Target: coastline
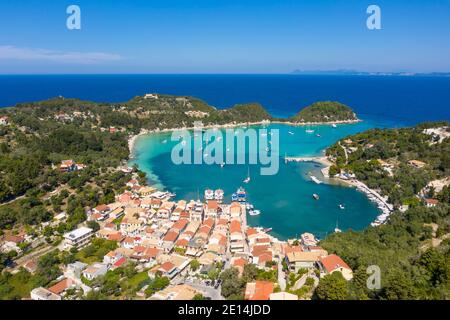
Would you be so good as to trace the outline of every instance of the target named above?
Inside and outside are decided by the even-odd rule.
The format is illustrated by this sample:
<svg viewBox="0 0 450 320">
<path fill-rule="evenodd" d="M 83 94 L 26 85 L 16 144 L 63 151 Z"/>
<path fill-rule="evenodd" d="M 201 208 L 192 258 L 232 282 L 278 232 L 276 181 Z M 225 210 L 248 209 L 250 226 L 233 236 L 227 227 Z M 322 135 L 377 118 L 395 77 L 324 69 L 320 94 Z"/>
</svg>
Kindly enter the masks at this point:
<svg viewBox="0 0 450 320">
<path fill-rule="evenodd" d="M 292 126 L 325 125 L 352 124 L 358 123 L 364 121 L 360 119 L 356 119 L 354 120 L 344 120 L 328 122 L 295 122 L 276 120 L 265 120 L 254 122 L 231 123 L 216 125 L 218 124 L 213 124 L 202 126 L 202 129 L 219 128 L 232 128 L 244 126 L 279 124 L 288 125 Z M 174 127 L 176 128 L 155 129 L 151 130 L 145 129 L 141 129 L 140 133 L 136 135 L 129 137 L 128 142 L 129 153 L 130 153 L 129 159 L 133 159 L 134 157 L 135 144 L 138 137 L 149 134 L 170 132 L 182 130 L 192 130 L 196 127 Z M 324 164 L 325 166 L 328 162 Z"/>
</svg>

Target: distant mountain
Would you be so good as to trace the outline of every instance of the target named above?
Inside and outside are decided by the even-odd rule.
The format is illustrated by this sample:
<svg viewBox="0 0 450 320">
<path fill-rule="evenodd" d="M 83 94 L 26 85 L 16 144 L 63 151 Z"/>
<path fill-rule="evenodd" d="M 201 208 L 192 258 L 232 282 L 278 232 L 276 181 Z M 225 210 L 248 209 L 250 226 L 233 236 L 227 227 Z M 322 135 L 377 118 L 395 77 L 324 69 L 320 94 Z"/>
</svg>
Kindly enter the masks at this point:
<svg viewBox="0 0 450 320">
<path fill-rule="evenodd" d="M 378 76 L 431 76 L 448 77 L 450 76 L 450 72 L 433 72 L 427 73 L 405 72 L 371 72 L 352 70 L 343 69 L 335 70 L 303 70 L 297 69 L 293 71 L 292 70 L 291 74 L 315 75 L 355 75 Z"/>
</svg>

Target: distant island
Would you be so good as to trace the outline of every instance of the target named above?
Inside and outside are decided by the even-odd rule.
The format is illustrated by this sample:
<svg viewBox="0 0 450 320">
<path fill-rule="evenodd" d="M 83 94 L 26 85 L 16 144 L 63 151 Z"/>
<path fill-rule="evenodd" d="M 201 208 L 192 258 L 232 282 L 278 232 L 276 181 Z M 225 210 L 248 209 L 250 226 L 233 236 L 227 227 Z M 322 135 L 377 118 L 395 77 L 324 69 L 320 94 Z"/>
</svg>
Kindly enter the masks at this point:
<svg viewBox="0 0 450 320">
<path fill-rule="evenodd" d="M 292 70 L 291 74 L 305 75 L 341 75 L 364 76 L 426 76 L 445 77 L 450 77 L 450 72 L 432 72 L 424 73 L 403 71 L 405 72 L 374 72 L 351 70 L 344 69 L 334 70 L 303 70 L 297 69 L 293 71 Z"/>
</svg>

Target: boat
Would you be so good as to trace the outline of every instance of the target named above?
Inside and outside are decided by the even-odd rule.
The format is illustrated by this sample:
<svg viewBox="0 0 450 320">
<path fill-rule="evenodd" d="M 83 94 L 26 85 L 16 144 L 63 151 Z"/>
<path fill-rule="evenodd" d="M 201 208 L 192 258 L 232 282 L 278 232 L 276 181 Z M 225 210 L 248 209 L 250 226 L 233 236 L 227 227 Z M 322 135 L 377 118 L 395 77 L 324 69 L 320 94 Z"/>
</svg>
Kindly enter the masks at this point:
<svg viewBox="0 0 450 320">
<path fill-rule="evenodd" d="M 236 193 L 237 197 L 237 201 L 242 202 L 246 202 L 246 192 L 244 188 L 240 187 L 237 191 Z"/>
<path fill-rule="evenodd" d="M 295 134 L 291 131 L 288 131 L 288 134 L 293 135 Z"/>
<path fill-rule="evenodd" d="M 167 139 L 165 139 L 161 142 L 164 144 L 168 143 L 167 142 Z"/>
<path fill-rule="evenodd" d="M 232 199 L 232 201 L 238 201 L 238 197 L 236 193 L 233 193 L 231 197 Z"/>
<path fill-rule="evenodd" d="M 338 228 L 338 219 L 336 222 L 336 226 L 334 230 L 335 233 L 339 233 L 343 231 L 342 230 Z"/>
<path fill-rule="evenodd" d="M 334 128 L 337 128 L 337 125 L 336 124 L 332 124 L 333 129 Z"/>
<path fill-rule="evenodd" d="M 316 134 L 316 137 L 321 137 L 321 135 L 320 134 Z"/>
<path fill-rule="evenodd" d="M 260 214 L 260 210 L 250 210 L 249 213 L 250 216 L 256 216 Z"/>
<path fill-rule="evenodd" d="M 266 232 L 267 233 L 272 231 L 274 229 L 270 228 L 265 228 L 264 227 L 263 232 Z"/>
<path fill-rule="evenodd" d="M 210 189 L 206 189 L 208 190 L 205 190 L 204 195 L 205 199 L 208 200 L 213 200 L 214 198 L 214 191 Z"/>
<path fill-rule="evenodd" d="M 216 191 L 215 189 L 214 195 L 214 199 L 218 201 L 222 201 L 224 196 L 224 191 L 221 189 L 217 189 Z"/>
<path fill-rule="evenodd" d="M 319 200 L 320 199 L 319 195 L 314 193 L 313 195 L 312 195 L 315 200 Z"/>
<path fill-rule="evenodd" d="M 342 204 L 339 204 L 339 208 L 342 210 L 346 209 L 344 208 L 346 207 Z"/>
<path fill-rule="evenodd" d="M 321 184 L 323 182 L 321 181 L 316 177 L 313 175 L 312 176 L 311 174 L 310 179 L 317 184 Z"/>
<path fill-rule="evenodd" d="M 246 209 L 249 210 L 253 210 L 254 206 L 248 203 L 246 205 Z"/>
<path fill-rule="evenodd" d="M 248 173 L 247 177 L 242 181 L 245 183 L 249 183 L 251 179 L 250 176 L 250 172 L 248 167 Z"/>
<path fill-rule="evenodd" d="M 225 163 L 221 163 L 220 166 L 222 169 L 225 165 Z"/>
</svg>

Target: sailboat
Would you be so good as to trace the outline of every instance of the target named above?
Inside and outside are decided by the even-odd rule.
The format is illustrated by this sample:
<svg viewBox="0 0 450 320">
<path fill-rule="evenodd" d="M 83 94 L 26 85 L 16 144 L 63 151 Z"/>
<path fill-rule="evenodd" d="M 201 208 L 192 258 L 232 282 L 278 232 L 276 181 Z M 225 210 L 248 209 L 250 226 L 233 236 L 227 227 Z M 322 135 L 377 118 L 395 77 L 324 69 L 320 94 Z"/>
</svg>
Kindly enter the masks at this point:
<svg viewBox="0 0 450 320">
<path fill-rule="evenodd" d="M 242 181 L 245 183 L 249 183 L 251 179 L 250 176 L 250 172 L 248 167 L 248 173 L 247 178 L 246 178 Z"/>
<path fill-rule="evenodd" d="M 309 125 L 308 125 L 307 129 L 304 131 L 307 133 L 314 133 L 314 130 L 311 129 Z"/>
<path fill-rule="evenodd" d="M 343 231 L 342 230 L 338 228 L 338 219 L 336 222 L 336 226 L 334 230 L 335 233 L 339 233 Z"/>
<path fill-rule="evenodd" d="M 346 209 L 344 208 L 346 207 L 342 204 L 339 204 L 339 208 L 342 210 Z"/>
</svg>

